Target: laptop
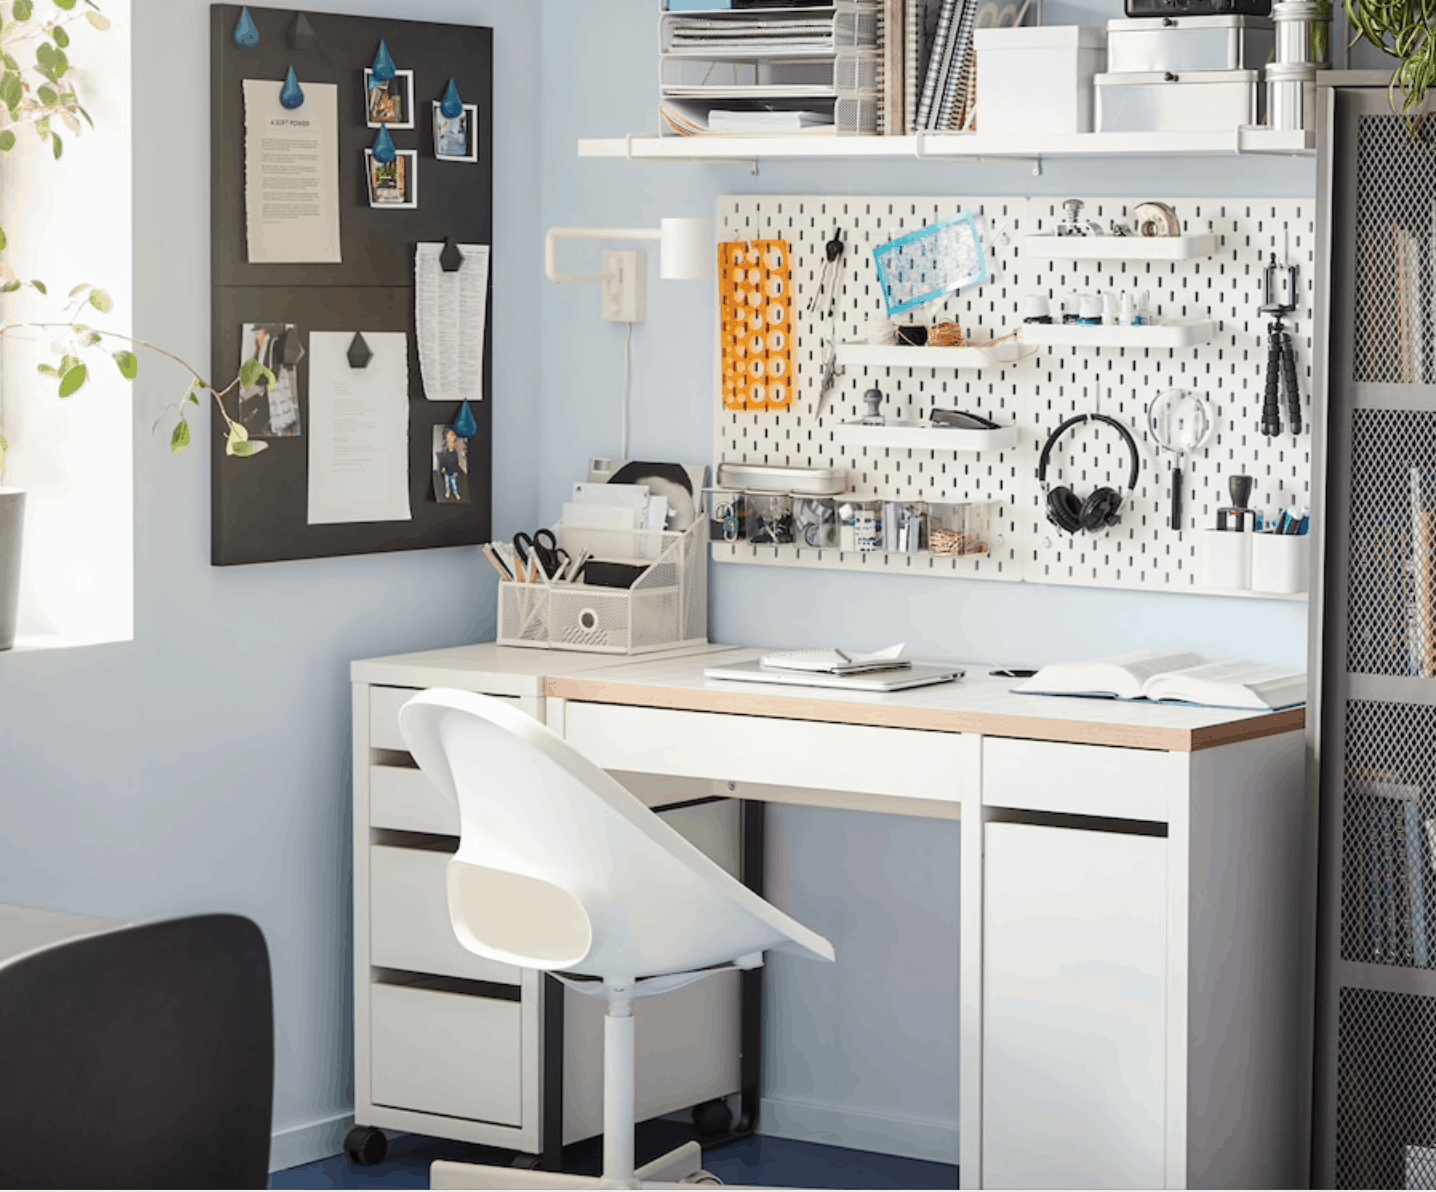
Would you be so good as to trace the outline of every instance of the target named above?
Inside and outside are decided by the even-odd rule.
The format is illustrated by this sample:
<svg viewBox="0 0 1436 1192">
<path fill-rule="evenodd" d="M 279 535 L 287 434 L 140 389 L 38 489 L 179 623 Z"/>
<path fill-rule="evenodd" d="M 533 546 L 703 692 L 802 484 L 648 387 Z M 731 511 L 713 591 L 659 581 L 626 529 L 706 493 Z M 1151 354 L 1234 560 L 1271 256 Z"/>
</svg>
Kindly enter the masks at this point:
<svg viewBox="0 0 1436 1192">
<path fill-rule="evenodd" d="M 705 678 L 797 686 L 833 688 L 858 691 L 884 693 L 957 680 L 964 675 L 963 668 L 944 664 L 915 663 L 907 668 L 841 675 L 822 672 L 809 672 L 763 668 L 760 658 L 742 662 L 709 666 L 703 671 Z"/>
</svg>

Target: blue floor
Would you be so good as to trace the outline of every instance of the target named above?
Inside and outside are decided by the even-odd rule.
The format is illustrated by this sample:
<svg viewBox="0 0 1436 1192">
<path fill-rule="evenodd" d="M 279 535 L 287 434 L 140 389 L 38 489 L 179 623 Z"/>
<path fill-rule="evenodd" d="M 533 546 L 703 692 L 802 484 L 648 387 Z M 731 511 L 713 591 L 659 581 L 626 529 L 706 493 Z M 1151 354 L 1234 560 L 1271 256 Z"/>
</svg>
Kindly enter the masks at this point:
<svg viewBox="0 0 1436 1192">
<path fill-rule="evenodd" d="M 822 1144 L 757 1136 L 705 1153 L 704 1167 L 731 1186 L 756 1185 L 818 1189 L 958 1189 L 958 1167 L 940 1163 L 878 1154 Z M 272 1174 L 271 1186 L 276 1189 L 428 1189 L 428 1167 L 436 1158 L 507 1165 L 512 1153 L 467 1144 L 415 1137 L 394 1138 L 386 1162 L 374 1167 L 358 1167 L 343 1154 Z M 683 1142 L 692 1133 L 681 1125 L 659 1121 L 642 1124 L 636 1141 L 640 1164 Z M 575 1173 L 597 1174 L 600 1165 L 596 1154 L 573 1164 Z"/>
</svg>

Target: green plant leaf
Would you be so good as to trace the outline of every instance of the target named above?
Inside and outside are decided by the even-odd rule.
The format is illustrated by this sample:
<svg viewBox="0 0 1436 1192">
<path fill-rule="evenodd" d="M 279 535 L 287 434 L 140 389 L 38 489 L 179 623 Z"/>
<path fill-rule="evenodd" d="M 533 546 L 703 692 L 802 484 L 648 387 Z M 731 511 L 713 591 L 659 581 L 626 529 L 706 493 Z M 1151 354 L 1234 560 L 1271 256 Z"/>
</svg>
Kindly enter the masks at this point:
<svg viewBox="0 0 1436 1192">
<path fill-rule="evenodd" d="M 180 454 L 191 445 L 191 433 L 189 425 L 182 416 L 172 434 L 170 445 L 173 454 Z"/>
<path fill-rule="evenodd" d="M 18 139 L 13 131 L 8 128 L 0 132 L 0 152 L 8 153 L 13 150 L 18 142 Z"/>
<path fill-rule="evenodd" d="M 256 442 L 244 441 L 231 444 L 232 450 L 227 447 L 227 454 L 231 454 L 237 457 L 250 457 L 267 448 L 268 444 L 264 442 Z"/>
<path fill-rule="evenodd" d="M 229 436 L 231 442 L 249 441 L 249 433 L 245 427 L 239 423 L 232 423 L 230 426 Z"/>
<path fill-rule="evenodd" d="M 56 7 L 66 11 L 70 11 L 74 9 L 76 0 L 54 0 Z"/>
<path fill-rule="evenodd" d="M 43 295 L 48 295 L 48 291 L 44 283 L 37 279 L 32 279 L 29 283 L 31 286 Z"/>
<path fill-rule="evenodd" d="M 58 133 L 54 133 L 51 137 L 54 157 L 57 161 L 61 158 L 63 150 L 62 140 Z"/>
<path fill-rule="evenodd" d="M 0 286 L 0 293 L 6 294 L 16 292 L 22 288 L 22 283 L 17 280 L 8 280 Z"/>
<path fill-rule="evenodd" d="M 198 388 L 191 388 L 187 395 L 186 401 L 198 407 L 202 404 Z"/>
<path fill-rule="evenodd" d="M 96 288 L 89 296 L 89 304 L 102 313 L 110 314 L 114 306 L 111 297 L 106 291 Z"/>
<path fill-rule="evenodd" d="M 71 396 L 83 386 L 88 376 L 88 368 L 83 364 L 77 364 L 64 373 L 61 379 L 59 391 L 59 397 L 64 398 Z"/>
<path fill-rule="evenodd" d="M 103 337 L 100 332 L 91 330 L 86 333 L 82 340 L 81 346 L 87 349 L 99 346 L 102 341 Z"/>
<path fill-rule="evenodd" d="M 54 105 L 59 98 L 59 94 L 53 87 L 41 85 L 37 90 L 37 95 L 41 102 L 48 107 Z"/>
<path fill-rule="evenodd" d="M 2 227 L 0 229 L 0 252 L 4 251 L 8 244 L 8 239 Z"/>
<path fill-rule="evenodd" d="M 128 350 L 116 351 L 113 355 L 121 374 L 126 380 L 132 381 L 136 379 L 139 369 L 139 361 L 136 354 Z"/>
<path fill-rule="evenodd" d="M 76 298 L 86 291 L 93 287 L 88 283 L 79 283 L 70 291 L 68 297 L 72 299 Z"/>
<path fill-rule="evenodd" d="M 42 141 L 48 140 L 50 133 L 50 121 L 48 116 L 37 120 L 34 124 L 35 131 Z"/>
<path fill-rule="evenodd" d="M 70 43 L 70 37 L 63 27 L 56 27 L 53 31 L 52 35 L 56 44 L 62 48 L 68 47 Z"/>
<path fill-rule="evenodd" d="M 13 19 L 17 22 L 24 22 L 30 20 L 33 13 L 33 0 L 14 0 L 12 11 Z"/>
<path fill-rule="evenodd" d="M 247 390 L 254 388 L 258 383 L 265 370 L 258 360 L 251 359 L 244 362 L 240 371 L 240 381 L 241 387 Z"/>
<path fill-rule="evenodd" d="M 0 99 L 13 114 L 17 112 L 24 95 L 24 85 L 21 75 L 18 70 L 8 70 L 0 78 Z"/>
<path fill-rule="evenodd" d="M 37 366 L 37 371 L 41 374 L 55 379 L 59 379 L 61 375 L 60 371 L 56 368 L 47 364 L 42 363 Z"/>
<path fill-rule="evenodd" d="M 111 25 L 110 20 L 100 13 L 92 11 L 86 14 L 87 19 L 95 29 L 105 31 L 109 29 Z"/>
<path fill-rule="evenodd" d="M 8 53 L 0 53 L 0 60 L 8 70 L 16 71 L 17 72 L 21 69 L 17 61 L 12 55 Z"/>
<path fill-rule="evenodd" d="M 56 56 L 58 52 L 55 47 L 47 42 L 41 42 L 36 51 L 37 62 L 41 68 L 47 71 L 54 71 L 56 64 Z"/>
</svg>

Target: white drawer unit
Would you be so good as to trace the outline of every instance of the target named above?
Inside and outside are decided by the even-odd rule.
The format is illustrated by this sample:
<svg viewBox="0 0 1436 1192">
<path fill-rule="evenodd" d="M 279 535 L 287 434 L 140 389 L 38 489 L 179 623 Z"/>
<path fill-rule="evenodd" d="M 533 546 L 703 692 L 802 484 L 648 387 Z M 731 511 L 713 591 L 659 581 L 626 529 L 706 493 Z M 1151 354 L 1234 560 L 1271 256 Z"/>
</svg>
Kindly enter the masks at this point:
<svg viewBox="0 0 1436 1192">
<path fill-rule="evenodd" d="M 460 829 L 459 816 L 456 803 L 436 788 L 419 769 L 411 767 L 377 764 L 369 767 L 369 825 L 374 828 L 449 836 L 458 836 Z"/>
<path fill-rule="evenodd" d="M 1183 756 L 1161 751 L 985 737 L 982 748 L 983 802 L 987 805 L 1027 810 L 1163 822 L 1168 818 L 1170 793 L 1186 780 Z"/>
</svg>

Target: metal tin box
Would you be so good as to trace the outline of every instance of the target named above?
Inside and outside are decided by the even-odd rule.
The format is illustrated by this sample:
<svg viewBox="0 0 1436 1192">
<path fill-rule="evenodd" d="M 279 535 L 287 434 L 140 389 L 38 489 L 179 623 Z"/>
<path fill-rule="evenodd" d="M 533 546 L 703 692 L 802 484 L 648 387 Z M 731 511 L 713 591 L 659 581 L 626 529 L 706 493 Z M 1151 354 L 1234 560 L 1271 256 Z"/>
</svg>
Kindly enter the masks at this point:
<svg viewBox="0 0 1436 1192">
<path fill-rule="evenodd" d="M 1242 125 L 1261 125 L 1264 106 L 1260 71 L 1226 71 L 1220 72 L 1099 74 L 1094 78 L 1098 132 L 1181 132 L 1232 129 Z"/>
<path fill-rule="evenodd" d="M 1111 20 L 1107 25 L 1108 73 L 1258 70 L 1270 59 L 1275 41 L 1274 22 L 1268 18 L 1240 16 L 1167 17 L 1160 19 Z"/>
<path fill-rule="evenodd" d="M 1092 77 L 1104 68 L 1106 60 L 1104 31 L 1099 28 L 1071 26 L 1027 26 L 977 29 L 973 33 L 977 64 L 979 129 L 984 133 L 1011 132 L 1083 133 L 1092 131 Z"/>
</svg>

